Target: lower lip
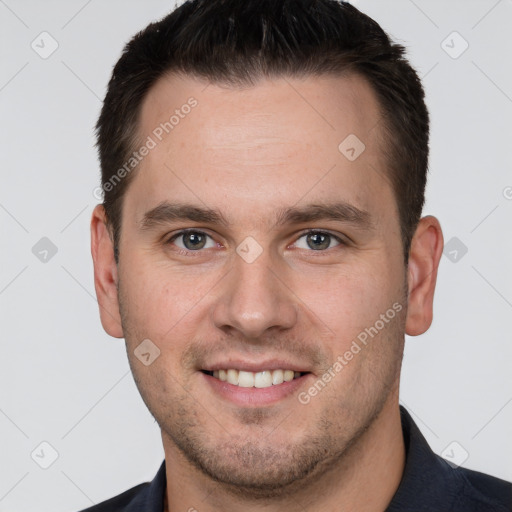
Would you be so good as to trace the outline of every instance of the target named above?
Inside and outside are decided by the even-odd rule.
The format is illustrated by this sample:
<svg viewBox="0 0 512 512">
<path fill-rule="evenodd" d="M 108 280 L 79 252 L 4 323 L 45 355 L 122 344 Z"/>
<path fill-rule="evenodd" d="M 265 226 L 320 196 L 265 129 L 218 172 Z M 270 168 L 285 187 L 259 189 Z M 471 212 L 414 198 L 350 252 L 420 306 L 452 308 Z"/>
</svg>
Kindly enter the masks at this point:
<svg viewBox="0 0 512 512">
<path fill-rule="evenodd" d="M 309 373 L 290 381 L 264 388 L 248 387 L 240 387 L 218 379 L 210 375 L 200 372 L 205 379 L 206 383 L 219 395 L 237 405 L 244 406 L 261 406 L 270 405 L 279 401 L 293 394 L 296 394 L 300 387 L 304 386 L 308 378 L 313 375 Z"/>
</svg>

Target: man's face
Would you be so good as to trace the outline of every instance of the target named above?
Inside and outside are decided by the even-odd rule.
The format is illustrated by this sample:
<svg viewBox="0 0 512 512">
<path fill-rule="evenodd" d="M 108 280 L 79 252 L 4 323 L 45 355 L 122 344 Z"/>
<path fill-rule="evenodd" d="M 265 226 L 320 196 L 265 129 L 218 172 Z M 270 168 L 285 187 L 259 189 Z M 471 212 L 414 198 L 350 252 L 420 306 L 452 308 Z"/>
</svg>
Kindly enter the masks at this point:
<svg viewBox="0 0 512 512">
<path fill-rule="evenodd" d="M 149 135 L 158 143 L 142 161 L 124 199 L 118 273 L 120 308 L 129 361 L 141 394 L 162 429 L 164 446 L 178 448 L 184 459 L 213 478 L 246 490 L 267 492 L 323 470 L 344 454 L 383 408 L 396 398 L 403 343 L 407 290 L 396 201 L 388 181 L 378 105 L 371 88 L 358 76 L 268 80 L 244 90 L 205 84 L 190 78 L 169 76 L 156 83 L 143 104 L 139 130 L 143 142 Z M 236 386 L 207 373 L 216 370 L 252 370 L 267 373 L 256 376 L 256 385 L 268 385 L 270 377 L 280 381 L 280 369 L 302 372 L 300 378 L 263 388 Z M 161 354 L 149 366 L 142 363 L 133 352 L 145 338 L 157 346 Z M 153 131 L 179 109 L 180 121 L 159 142 Z M 340 357 L 345 361 L 316 394 L 307 392 Z M 357 341 L 360 350 L 352 349 L 353 358 L 343 356 L 365 331 L 367 344 Z M 192 96 L 198 103 L 193 109 L 182 108 Z M 250 386 L 252 375 L 243 373 L 240 379 Z M 365 151 L 355 144 L 353 134 L 365 144 Z M 230 372 L 230 379 L 237 379 L 238 372 Z M 340 152 L 339 144 L 351 136 Z"/>
</svg>

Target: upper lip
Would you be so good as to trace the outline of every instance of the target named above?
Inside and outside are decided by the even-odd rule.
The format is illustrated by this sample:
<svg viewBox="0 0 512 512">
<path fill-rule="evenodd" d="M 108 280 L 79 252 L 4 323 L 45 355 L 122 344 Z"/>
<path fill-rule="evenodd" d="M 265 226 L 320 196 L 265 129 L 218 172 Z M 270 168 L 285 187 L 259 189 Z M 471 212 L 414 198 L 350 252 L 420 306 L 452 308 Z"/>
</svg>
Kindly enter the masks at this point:
<svg viewBox="0 0 512 512">
<path fill-rule="evenodd" d="M 275 359 L 258 362 L 231 359 L 228 361 L 207 365 L 201 370 L 211 371 L 233 369 L 245 371 L 255 372 L 255 373 L 267 370 L 275 370 L 279 369 L 286 370 L 291 370 L 299 372 L 308 372 L 312 371 L 304 364 L 298 364 L 282 360 Z"/>
</svg>

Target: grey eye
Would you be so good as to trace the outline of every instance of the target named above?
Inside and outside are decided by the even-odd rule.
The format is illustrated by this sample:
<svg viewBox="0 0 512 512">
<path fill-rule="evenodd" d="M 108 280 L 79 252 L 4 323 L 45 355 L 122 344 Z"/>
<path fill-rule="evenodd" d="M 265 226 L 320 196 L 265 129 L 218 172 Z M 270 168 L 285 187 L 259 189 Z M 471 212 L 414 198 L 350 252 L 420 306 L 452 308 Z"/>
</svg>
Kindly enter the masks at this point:
<svg viewBox="0 0 512 512">
<path fill-rule="evenodd" d="M 328 249 L 337 245 L 340 243 L 334 236 L 328 233 L 322 232 L 311 232 L 301 236 L 297 241 L 295 245 L 299 248 L 303 249 L 322 250 Z"/>
<path fill-rule="evenodd" d="M 215 245 L 214 241 L 209 236 L 202 232 L 194 231 L 190 231 L 188 232 L 182 233 L 177 236 L 174 241 L 175 244 L 182 249 L 191 250 L 191 251 L 214 247 Z"/>
</svg>

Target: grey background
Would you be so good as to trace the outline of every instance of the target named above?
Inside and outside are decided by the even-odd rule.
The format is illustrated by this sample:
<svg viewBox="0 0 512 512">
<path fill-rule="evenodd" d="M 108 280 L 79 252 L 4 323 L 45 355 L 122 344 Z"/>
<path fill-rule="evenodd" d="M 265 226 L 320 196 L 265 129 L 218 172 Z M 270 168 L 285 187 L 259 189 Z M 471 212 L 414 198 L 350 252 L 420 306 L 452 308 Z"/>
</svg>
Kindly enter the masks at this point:
<svg viewBox="0 0 512 512">
<path fill-rule="evenodd" d="M 175 4 L 168 1 L 89 0 L 57 1 L 0 0 L 0 120 L 1 166 L 0 217 L 2 242 L 0 288 L 2 355 L 0 362 L 0 511 L 61 511 L 82 509 L 153 477 L 163 457 L 159 430 L 139 396 L 129 371 L 123 341 L 109 338 L 102 330 L 95 298 L 89 243 L 89 218 L 96 201 L 93 192 L 100 180 L 92 132 L 111 71 L 125 42 L 148 23 L 165 15 Z M 380 23 L 395 39 L 408 46 L 410 59 L 423 78 L 432 119 L 431 160 L 425 212 L 439 217 L 448 245 L 440 266 L 433 325 L 425 335 L 407 340 L 401 391 L 401 402 L 408 407 L 435 451 L 465 465 L 512 481 L 512 378 L 511 374 L 512 252 L 512 177 L 511 154 L 512 75 L 511 66 L 512 0 L 396 0 L 392 1 L 362 0 L 354 3 Z M 36 52 L 49 52 L 54 38 L 59 48 L 45 59 Z M 53 461 L 53 449 L 59 456 L 46 470 L 41 467 Z"/>
</svg>

